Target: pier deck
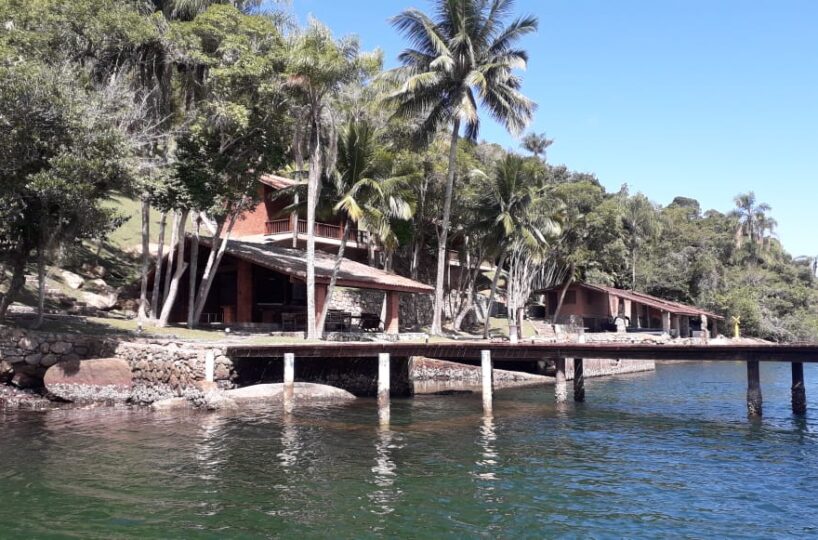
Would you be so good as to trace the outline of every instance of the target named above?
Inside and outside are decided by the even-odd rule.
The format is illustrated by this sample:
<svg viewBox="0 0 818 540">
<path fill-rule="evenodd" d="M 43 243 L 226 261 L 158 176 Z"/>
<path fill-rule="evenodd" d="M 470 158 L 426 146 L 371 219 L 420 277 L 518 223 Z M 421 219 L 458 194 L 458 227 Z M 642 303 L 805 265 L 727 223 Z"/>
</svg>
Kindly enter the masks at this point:
<svg viewBox="0 0 818 540">
<path fill-rule="evenodd" d="M 517 343 L 481 341 L 412 343 L 410 342 L 385 343 L 381 342 L 328 342 L 320 343 L 306 342 L 287 344 L 253 345 L 234 345 L 227 348 L 227 353 L 232 357 L 255 358 L 283 357 L 284 353 L 294 353 L 296 357 L 323 358 L 353 358 L 376 357 L 384 352 L 397 357 L 421 356 L 446 360 L 481 360 L 481 351 L 490 351 L 492 360 L 496 362 L 526 360 L 537 360 L 545 358 L 595 358 L 676 361 L 703 360 L 714 361 L 743 361 L 818 362 L 818 345 L 791 345 L 769 344 L 747 345 L 690 345 L 591 343 L 548 343 L 526 342 Z"/>
</svg>

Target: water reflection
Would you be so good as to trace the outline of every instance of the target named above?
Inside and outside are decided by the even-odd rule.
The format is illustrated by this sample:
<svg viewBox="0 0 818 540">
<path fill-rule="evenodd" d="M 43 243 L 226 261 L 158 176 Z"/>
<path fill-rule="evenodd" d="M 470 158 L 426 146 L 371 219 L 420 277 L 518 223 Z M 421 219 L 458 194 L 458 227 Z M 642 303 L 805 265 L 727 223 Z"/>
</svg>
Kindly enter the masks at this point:
<svg viewBox="0 0 818 540">
<path fill-rule="evenodd" d="M 394 444 L 397 434 L 386 427 L 379 427 L 375 447 L 376 452 L 375 459 L 375 464 L 371 469 L 373 476 L 372 482 L 376 488 L 368 496 L 373 506 L 372 512 L 377 515 L 385 516 L 395 511 L 396 503 L 401 491 L 395 485 L 397 478 L 397 467 L 392 455 L 392 450 L 398 447 Z"/>
<path fill-rule="evenodd" d="M 294 467 L 298 462 L 300 454 L 303 448 L 303 443 L 299 435 L 298 427 L 295 422 L 292 413 L 285 411 L 282 417 L 281 440 L 281 450 L 277 456 L 282 467 L 287 468 Z"/>
</svg>

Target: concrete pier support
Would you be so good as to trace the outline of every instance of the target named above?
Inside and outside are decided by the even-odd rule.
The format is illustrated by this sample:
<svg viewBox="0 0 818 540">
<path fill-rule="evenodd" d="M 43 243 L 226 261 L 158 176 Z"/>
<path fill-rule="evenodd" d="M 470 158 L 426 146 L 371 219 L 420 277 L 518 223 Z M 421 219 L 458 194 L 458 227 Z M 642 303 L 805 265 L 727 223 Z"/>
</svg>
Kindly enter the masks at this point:
<svg viewBox="0 0 818 540">
<path fill-rule="evenodd" d="M 284 364 L 284 372 L 283 376 L 284 386 L 284 405 L 285 413 L 291 413 L 293 409 L 294 391 L 294 362 L 295 360 L 294 353 L 285 353 L 283 362 Z"/>
<path fill-rule="evenodd" d="M 493 391 L 493 369 L 491 357 L 491 352 L 488 350 L 481 350 L 481 374 L 482 390 L 483 406 L 485 411 L 491 411 L 492 407 Z"/>
<path fill-rule="evenodd" d="M 567 396 L 566 373 L 565 375 L 566 362 L 565 358 L 558 358 L 556 361 L 556 368 L 555 401 L 559 403 L 562 402 L 566 402 Z"/>
<path fill-rule="evenodd" d="M 210 349 L 205 352 L 205 381 L 210 383 L 215 381 L 215 355 L 214 350 Z"/>
<path fill-rule="evenodd" d="M 390 421 L 390 357 L 389 353 L 379 353 L 378 358 L 378 391 L 377 395 L 378 405 L 379 421 L 381 425 L 388 425 Z"/>
<path fill-rule="evenodd" d="M 798 362 L 794 362 L 791 364 L 792 376 L 792 385 L 791 389 L 792 403 L 792 409 L 794 414 L 799 415 L 805 415 L 807 410 L 803 363 Z"/>
<path fill-rule="evenodd" d="M 294 353 L 284 353 L 284 372 L 283 379 L 285 386 L 288 385 L 292 387 L 294 383 L 294 362 L 295 360 Z"/>
<path fill-rule="evenodd" d="M 748 388 L 747 389 L 747 402 L 748 416 L 754 417 L 762 415 L 762 395 L 760 383 L 760 371 L 759 360 L 747 361 Z"/>
<path fill-rule="evenodd" d="M 585 402 L 585 396 L 584 373 L 583 359 L 579 358 L 574 358 L 573 362 L 574 366 L 573 384 L 574 390 L 574 402 Z"/>
</svg>

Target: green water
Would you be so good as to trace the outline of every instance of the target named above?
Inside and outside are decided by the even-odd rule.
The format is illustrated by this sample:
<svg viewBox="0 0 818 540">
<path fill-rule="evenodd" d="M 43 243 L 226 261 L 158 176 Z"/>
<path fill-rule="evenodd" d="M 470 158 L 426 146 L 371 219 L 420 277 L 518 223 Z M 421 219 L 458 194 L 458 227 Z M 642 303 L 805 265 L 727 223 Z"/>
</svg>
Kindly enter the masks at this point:
<svg viewBox="0 0 818 540">
<path fill-rule="evenodd" d="M 0 538 L 466 538 L 621 537 L 772 538 L 818 536 L 818 366 L 806 366 L 810 417 L 797 420 L 789 411 L 789 365 L 762 365 L 765 417 L 752 423 L 744 415 L 745 369 L 742 364 L 701 363 L 661 366 L 653 373 L 587 381 L 588 403 L 555 406 L 551 386 L 498 391 L 492 417 L 483 415 L 479 395 L 431 396 L 392 401 L 390 429 L 378 428 L 375 401 L 363 400 L 344 406 L 297 410 L 288 418 L 276 407 L 257 407 L 227 414 L 183 413 L 164 414 L 124 409 L 61 410 L 46 412 L 0 412 Z"/>
</svg>

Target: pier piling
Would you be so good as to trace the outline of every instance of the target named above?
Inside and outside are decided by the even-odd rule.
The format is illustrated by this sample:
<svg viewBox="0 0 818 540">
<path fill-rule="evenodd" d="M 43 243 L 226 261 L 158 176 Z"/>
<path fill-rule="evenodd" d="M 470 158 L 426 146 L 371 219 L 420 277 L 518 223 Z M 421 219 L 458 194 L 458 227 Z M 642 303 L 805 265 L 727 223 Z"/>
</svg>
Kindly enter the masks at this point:
<svg viewBox="0 0 818 540">
<path fill-rule="evenodd" d="M 794 414 L 798 415 L 802 415 L 806 414 L 807 407 L 806 402 L 806 398 L 803 363 L 799 362 L 791 362 L 792 378 L 792 385 L 791 389 L 792 403 L 792 409 Z"/>
<path fill-rule="evenodd" d="M 284 374 L 283 378 L 285 386 L 287 385 L 292 386 L 294 383 L 294 359 L 295 361 L 294 353 L 284 353 Z"/>
<path fill-rule="evenodd" d="M 574 389 L 574 402 L 585 402 L 585 396 L 584 373 L 583 358 L 575 358 L 573 363 L 574 367 L 573 385 Z"/>
<path fill-rule="evenodd" d="M 381 425 L 385 425 L 389 424 L 390 418 L 390 353 L 379 353 L 378 358 L 378 395 L 377 393 L 379 420 Z"/>
<path fill-rule="evenodd" d="M 493 369 L 490 350 L 481 350 L 481 371 L 482 393 L 484 410 L 489 411 L 492 409 L 493 389 Z"/>
<path fill-rule="evenodd" d="M 747 364 L 748 385 L 747 392 L 747 403 L 748 415 L 753 417 L 762 415 L 762 395 L 760 383 L 760 372 L 759 361 L 755 360 L 749 360 Z"/>
<path fill-rule="evenodd" d="M 566 376 L 565 372 L 566 368 L 566 362 L 565 358 L 556 358 L 556 369 L 555 400 L 557 402 L 564 402 L 567 398 L 567 393 Z"/>
<path fill-rule="evenodd" d="M 286 413 L 290 413 L 293 409 L 294 387 L 294 364 L 295 358 L 294 353 L 284 353 L 283 361 L 284 365 L 284 371 L 283 375 L 284 385 L 284 408 Z"/>
</svg>

